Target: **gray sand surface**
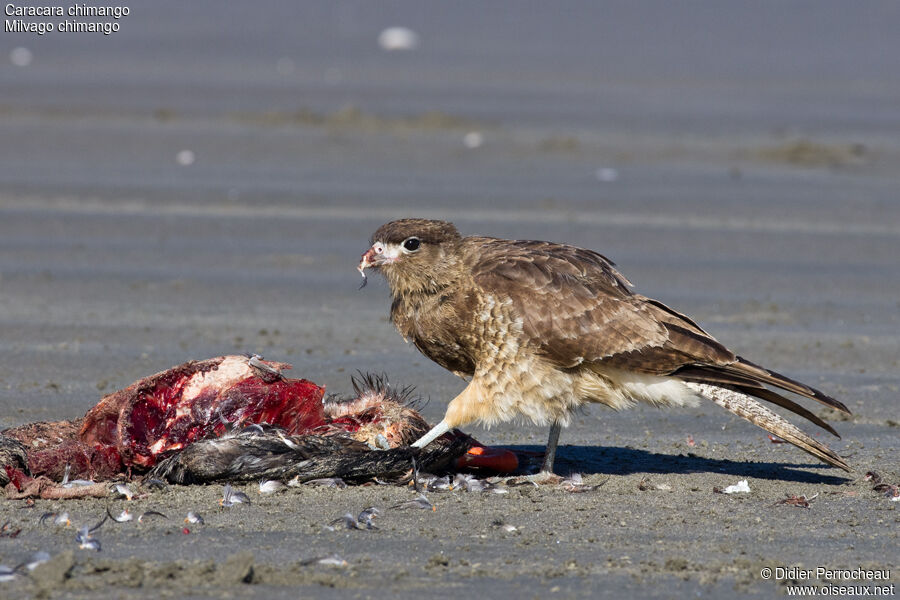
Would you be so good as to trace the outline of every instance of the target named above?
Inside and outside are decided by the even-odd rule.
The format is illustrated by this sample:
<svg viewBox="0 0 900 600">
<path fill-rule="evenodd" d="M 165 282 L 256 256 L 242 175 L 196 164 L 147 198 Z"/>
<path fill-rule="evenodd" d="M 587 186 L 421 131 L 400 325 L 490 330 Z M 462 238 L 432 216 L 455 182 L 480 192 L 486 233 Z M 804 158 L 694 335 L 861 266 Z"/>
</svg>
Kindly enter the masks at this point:
<svg viewBox="0 0 900 600">
<path fill-rule="evenodd" d="M 452 219 L 464 233 L 564 241 L 598 250 L 613 259 L 641 292 L 688 313 L 735 352 L 838 397 L 855 413 L 833 421 L 842 439 L 817 431 L 857 472 L 830 469 L 710 403 L 682 411 L 588 409 L 563 433 L 557 471 L 582 473 L 595 490 L 574 495 L 556 487 L 515 487 L 506 494 L 432 493 L 436 511 L 386 509 L 415 495 L 404 487 L 297 488 L 266 498 L 245 486 L 254 504 L 220 509 L 221 486 L 172 488 L 132 502 L 132 511 L 161 510 L 172 519 L 102 526 L 100 553 L 77 549 L 73 530 L 37 524 L 44 511 L 68 510 L 78 525 L 99 521 L 108 501 L 0 502 L 0 519 L 22 530 L 15 540 L 0 536 L 0 564 L 13 566 L 40 549 L 54 558 L 29 576 L 0 584 L 0 597 L 104 598 L 781 597 L 792 583 L 826 585 L 822 578 L 761 578 L 764 567 L 889 569 L 892 582 L 900 580 L 900 508 L 861 479 L 871 469 L 898 485 L 900 320 L 900 11 L 895 3 L 779 2 L 738 6 L 716 2 L 574 3 L 506 6 L 458 3 L 223 3 L 137 2 L 114 35 L 4 33 L 0 38 L 0 427 L 80 416 L 104 394 L 186 360 L 250 351 L 293 364 L 295 373 L 347 395 L 355 370 L 385 372 L 394 383 L 415 386 L 433 423 L 464 384 L 405 345 L 388 321 L 388 288 L 377 280 L 360 292 L 355 266 L 376 226 L 403 215 Z M 547 431 L 513 422 L 491 430 L 469 429 L 481 442 L 539 452 Z M 390 53 L 378 49 L 378 32 L 391 25 L 409 26 L 422 37 L 417 50 Z M 326 530 L 327 521 L 372 505 L 384 509 L 375 531 Z M 808 509 L 774 503 L 788 495 L 818 495 Z M 207 524 L 180 531 L 187 510 L 201 511 Z M 305 565 L 305 560 L 336 554 L 345 566 Z M 750 494 L 712 493 L 745 478 Z M 12 64 L 16 47 L 31 52 L 29 65 Z"/>
</svg>

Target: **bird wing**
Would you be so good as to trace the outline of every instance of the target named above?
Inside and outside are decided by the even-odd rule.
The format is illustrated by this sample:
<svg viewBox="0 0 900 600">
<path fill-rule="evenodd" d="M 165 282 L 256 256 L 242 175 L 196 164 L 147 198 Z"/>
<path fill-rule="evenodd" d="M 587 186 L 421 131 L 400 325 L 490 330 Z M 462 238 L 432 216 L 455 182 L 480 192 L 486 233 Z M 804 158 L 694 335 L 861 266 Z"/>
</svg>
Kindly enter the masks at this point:
<svg viewBox="0 0 900 600">
<path fill-rule="evenodd" d="M 630 292 L 629 283 L 608 259 L 592 251 L 554 243 L 484 239 L 480 243 L 481 257 L 472 269 L 474 280 L 483 290 L 509 297 L 522 320 L 523 334 L 536 347 L 537 352 L 561 368 L 572 368 L 580 365 L 615 368 L 654 375 L 672 375 L 688 381 L 725 387 L 772 402 L 803 416 L 837 435 L 831 427 L 796 403 L 763 387 L 770 385 L 816 400 L 832 408 L 850 413 L 842 403 L 811 387 L 764 368 L 735 355 L 686 316 L 655 300 Z"/>
<path fill-rule="evenodd" d="M 536 346 L 539 353 L 559 367 L 569 368 L 583 364 L 600 363 L 613 367 L 650 374 L 666 375 L 689 363 L 717 364 L 734 362 L 735 356 L 688 318 L 651 299 L 631 293 L 630 284 L 607 258 L 589 250 L 546 242 L 487 240 L 481 244 L 480 260 L 472 269 L 474 280 L 484 291 L 509 297 L 523 321 L 523 334 Z"/>
</svg>

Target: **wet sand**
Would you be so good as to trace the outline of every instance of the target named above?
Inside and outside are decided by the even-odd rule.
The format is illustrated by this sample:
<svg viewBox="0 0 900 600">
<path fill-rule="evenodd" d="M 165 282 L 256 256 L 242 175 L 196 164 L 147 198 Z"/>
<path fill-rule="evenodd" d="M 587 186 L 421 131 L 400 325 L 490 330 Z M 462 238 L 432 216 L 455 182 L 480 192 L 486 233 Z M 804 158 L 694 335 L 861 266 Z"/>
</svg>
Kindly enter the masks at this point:
<svg viewBox="0 0 900 600">
<path fill-rule="evenodd" d="M 101 553 L 77 549 L 73 531 L 38 524 L 41 513 L 67 509 L 79 526 L 100 520 L 108 501 L 0 502 L 0 519 L 23 531 L 14 539 L 0 537 L 0 564 L 12 566 L 41 549 L 54 557 L 28 577 L 0 584 L 2 597 L 460 597 L 782 596 L 788 582 L 762 579 L 763 567 L 890 569 L 898 581 L 898 507 L 860 478 L 870 469 L 899 484 L 900 238 L 900 124 L 896 11 L 889 2 L 852 10 L 840 3 L 742 9 L 705 5 L 580 5 L 516 17 L 474 5 L 448 9 L 400 3 L 384 13 L 360 6 L 265 4 L 256 9 L 161 2 L 132 14 L 112 37 L 2 35 L 0 74 L 0 427 L 80 416 L 103 395 L 182 361 L 248 351 L 294 364 L 294 373 L 347 395 L 355 370 L 382 372 L 429 400 L 423 414 L 434 422 L 464 383 L 422 357 L 391 329 L 386 285 L 374 280 L 361 292 L 355 266 L 373 230 L 388 219 L 405 216 L 448 218 L 465 233 L 565 241 L 596 249 L 613 259 L 641 292 L 687 313 L 735 352 L 838 397 L 855 413 L 833 422 L 843 439 L 817 433 L 855 468 L 853 475 L 830 469 L 710 403 L 682 411 L 588 409 L 563 433 L 557 471 L 581 473 L 596 490 L 575 495 L 558 488 L 516 487 L 507 494 L 431 493 L 437 511 L 386 509 L 415 495 L 398 487 L 302 488 L 262 498 L 246 485 L 254 504 L 222 510 L 220 486 L 172 487 L 131 503 L 133 511 L 162 510 L 170 520 L 103 525 Z M 525 423 L 470 430 L 481 442 L 539 452 L 547 432 Z M 423 44 L 410 53 L 382 53 L 375 41 L 381 28 L 400 23 L 418 31 Z M 326 530 L 328 521 L 373 505 L 384 510 L 375 531 Z M 18 45 L 33 52 L 32 64 L 18 68 L 4 58 Z M 817 496 L 808 509 L 774 504 L 787 494 Z M 750 494 L 723 495 L 712 491 L 748 479 Z M 181 531 L 187 510 L 201 511 L 207 524 Z M 307 565 L 304 561 L 336 553 L 345 566 Z M 480 147 L 465 144 L 472 131 L 482 135 Z M 830 421 L 838 415 L 810 407 Z"/>
</svg>

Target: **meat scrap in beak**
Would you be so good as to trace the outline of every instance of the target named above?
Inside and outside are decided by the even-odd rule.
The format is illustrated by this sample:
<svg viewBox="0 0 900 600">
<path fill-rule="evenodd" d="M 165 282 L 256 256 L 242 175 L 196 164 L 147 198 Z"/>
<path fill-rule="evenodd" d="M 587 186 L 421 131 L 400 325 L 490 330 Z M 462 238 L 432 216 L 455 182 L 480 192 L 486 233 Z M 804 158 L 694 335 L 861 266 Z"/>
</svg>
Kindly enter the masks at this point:
<svg viewBox="0 0 900 600">
<path fill-rule="evenodd" d="M 367 283 L 367 276 L 364 269 L 380 265 L 379 255 L 383 255 L 384 249 L 380 243 L 376 243 L 368 250 L 363 254 L 357 268 L 363 278 L 363 282 L 359 289 L 362 289 Z"/>
<path fill-rule="evenodd" d="M 363 281 L 359 288 L 360 289 L 364 288 L 367 283 L 367 276 L 365 272 L 365 269 L 373 265 L 371 259 L 374 255 L 373 249 L 369 249 L 369 250 L 362 254 L 361 259 L 357 268 L 361 275 L 363 279 Z"/>
</svg>

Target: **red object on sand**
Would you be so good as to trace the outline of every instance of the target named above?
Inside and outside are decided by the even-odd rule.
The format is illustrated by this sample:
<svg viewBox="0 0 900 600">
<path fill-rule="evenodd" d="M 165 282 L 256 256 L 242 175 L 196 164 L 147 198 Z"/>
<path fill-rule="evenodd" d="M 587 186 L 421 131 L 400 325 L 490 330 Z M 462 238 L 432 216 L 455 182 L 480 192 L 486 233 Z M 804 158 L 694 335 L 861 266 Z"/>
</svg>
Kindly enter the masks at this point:
<svg viewBox="0 0 900 600">
<path fill-rule="evenodd" d="M 288 364 L 262 361 L 272 371 L 257 369 L 244 356 L 226 356 L 202 361 L 193 361 L 138 381 L 127 388 L 106 397 L 86 414 L 79 436 L 82 443 L 95 446 L 117 447 L 124 466 L 152 467 L 161 454 L 181 449 L 215 431 L 220 434 L 225 431 L 225 422 L 240 427 L 263 422 L 281 427 L 291 434 L 300 433 L 323 424 L 325 417 L 321 406 L 325 389 L 305 379 L 289 379 L 278 376 L 277 372 L 291 368 Z"/>
<path fill-rule="evenodd" d="M 461 469 L 483 469 L 506 473 L 515 471 L 518 467 L 518 458 L 514 452 L 501 448 L 483 446 L 475 442 L 475 444 L 464 454 L 457 459 L 455 463 L 456 468 Z"/>
<path fill-rule="evenodd" d="M 45 475 L 55 480 L 61 480 L 66 463 L 71 465 L 70 478 L 109 479 L 132 467 L 141 471 L 153 466 L 161 458 L 213 433 L 223 434 L 227 424 L 237 428 L 264 422 L 281 427 L 291 434 L 303 433 L 325 423 L 322 400 L 326 389 L 304 379 L 288 379 L 281 375 L 290 365 L 238 356 L 224 356 L 201 361 L 192 361 L 142 379 L 124 389 L 106 396 L 81 419 L 52 423 L 33 423 L 4 431 L 4 435 L 24 442 L 28 448 L 28 466 L 34 476 Z"/>
<path fill-rule="evenodd" d="M 242 356 L 226 356 L 200 361 L 191 361 L 142 379 L 124 389 L 105 396 L 83 418 L 52 423 L 32 423 L 3 431 L 3 436 L 22 443 L 18 461 L 3 473 L 22 493 L 25 461 L 36 481 L 59 482 L 69 466 L 69 478 L 99 481 L 145 473 L 165 458 L 173 481 L 211 481 L 222 472 L 233 478 L 262 464 L 274 469 L 271 447 L 260 445 L 250 436 L 230 436 L 227 444 L 208 441 L 230 430 L 236 433 L 252 424 L 267 424 L 279 428 L 264 443 L 289 450 L 279 454 L 285 472 L 319 454 L 308 469 L 334 469 L 343 476 L 352 471 L 361 480 L 370 468 L 373 473 L 402 473 L 410 457 L 403 453 L 367 455 L 370 449 L 401 449 L 420 437 L 430 427 L 408 403 L 408 391 L 394 391 L 384 379 L 369 375 L 354 383 L 357 394 L 352 400 L 331 399 L 323 404 L 325 389 L 305 379 L 289 379 L 281 373 L 291 365 Z M 461 436 L 470 452 L 457 459 L 456 468 L 511 472 L 519 465 L 515 454 L 510 451 L 482 446 L 467 436 Z M 432 462 L 444 467 L 464 450 L 461 443 L 432 448 Z M 454 452 L 441 464 L 441 454 L 450 452 Z"/>
</svg>

